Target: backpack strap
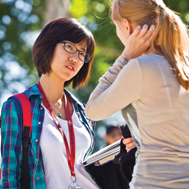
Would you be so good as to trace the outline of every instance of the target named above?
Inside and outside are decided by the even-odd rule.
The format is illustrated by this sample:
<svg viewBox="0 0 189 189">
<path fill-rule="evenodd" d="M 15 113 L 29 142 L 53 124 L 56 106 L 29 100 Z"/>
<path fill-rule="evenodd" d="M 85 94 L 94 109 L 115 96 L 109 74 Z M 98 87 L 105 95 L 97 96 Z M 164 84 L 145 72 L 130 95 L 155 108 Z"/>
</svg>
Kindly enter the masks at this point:
<svg viewBox="0 0 189 189">
<path fill-rule="evenodd" d="M 14 99 L 15 99 L 14 97 L 16 97 L 19 101 L 21 103 L 23 118 L 23 134 L 24 132 L 23 137 L 25 137 L 30 138 L 32 127 L 31 112 L 31 104 L 30 102 L 24 93 L 20 93 L 13 96 Z"/>
<path fill-rule="evenodd" d="M 21 170 L 21 178 L 20 182 L 21 184 L 21 189 L 29 189 L 30 187 L 30 172 L 28 158 L 28 153 L 30 137 L 32 128 L 31 109 L 31 104 L 30 102 L 24 93 L 20 93 L 10 97 L 9 99 L 14 99 L 19 107 L 20 109 L 21 115 L 20 119 L 23 119 L 23 131 L 22 144 L 23 152 Z"/>
</svg>

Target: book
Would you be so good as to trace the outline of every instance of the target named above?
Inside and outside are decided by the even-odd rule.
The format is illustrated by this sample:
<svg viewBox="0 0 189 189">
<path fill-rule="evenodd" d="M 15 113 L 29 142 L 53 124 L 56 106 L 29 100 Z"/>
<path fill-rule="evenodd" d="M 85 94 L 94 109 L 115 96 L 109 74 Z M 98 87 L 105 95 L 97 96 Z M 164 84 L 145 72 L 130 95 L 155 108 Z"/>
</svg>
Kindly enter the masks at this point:
<svg viewBox="0 0 189 189">
<path fill-rule="evenodd" d="M 95 166 L 100 166 L 105 164 L 109 162 L 114 160 L 116 154 L 120 153 L 118 152 L 116 152 L 112 154 L 99 160 L 95 162 Z"/>
<path fill-rule="evenodd" d="M 113 160 L 116 154 L 118 154 L 120 151 L 120 141 L 121 139 L 116 142 L 115 142 L 112 144 L 105 147 L 89 156 L 85 158 L 84 162 L 83 160 L 83 165 L 85 166 L 89 165 L 93 163 L 95 163 L 96 166 L 99 166 L 107 163 Z"/>
</svg>

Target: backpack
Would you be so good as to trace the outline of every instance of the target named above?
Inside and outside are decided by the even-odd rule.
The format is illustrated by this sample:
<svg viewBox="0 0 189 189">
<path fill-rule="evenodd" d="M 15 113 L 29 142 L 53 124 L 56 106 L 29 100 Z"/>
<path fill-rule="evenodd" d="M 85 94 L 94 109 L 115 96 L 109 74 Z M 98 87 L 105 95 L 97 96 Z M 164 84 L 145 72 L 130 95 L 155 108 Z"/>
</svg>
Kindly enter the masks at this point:
<svg viewBox="0 0 189 189">
<path fill-rule="evenodd" d="M 29 189 L 30 187 L 30 172 L 28 158 L 28 150 L 31 132 L 32 128 L 31 109 L 31 104 L 29 100 L 24 93 L 19 93 L 8 98 L 8 100 L 10 99 L 14 99 L 14 103 L 19 107 L 21 114 L 20 118 L 19 119 L 23 120 L 22 122 L 23 126 L 23 130 L 22 145 L 23 151 L 21 169 L 21 179 L 20 181 L 21 185 L 21 189 Z"/>
</svg>

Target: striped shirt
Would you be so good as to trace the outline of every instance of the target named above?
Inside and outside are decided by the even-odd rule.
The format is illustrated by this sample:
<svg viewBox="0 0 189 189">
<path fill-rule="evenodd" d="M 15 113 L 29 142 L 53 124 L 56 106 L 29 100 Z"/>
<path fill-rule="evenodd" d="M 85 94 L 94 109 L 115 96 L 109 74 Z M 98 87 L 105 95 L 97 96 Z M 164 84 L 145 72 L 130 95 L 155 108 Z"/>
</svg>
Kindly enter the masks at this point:
<svg viewBox="0 0 189 189">
<path fill-rule="evenodd" d="M 1 169 L 1 181 L 0 188 L 7 188 L 16 189 L 20 188 L 21 167 L 22 157 L 22 137 L 23 131 L 22 124 L 22 120 L 19 119 L 21 113 L 19 108 L 12 98 L 3 103 L 1 118 L 1 137 L 2 135 L 1 144 L 1 154 L 2 158 Z M 30 176 L 30 189 L 46 189 L 45 178 L 45 172 L 44 168 L 42 155 L 39 144 L 40 142 L 40 137 L 42 130 L 44 115 L 44 109 L 41 104 L 43 99 L 43 97 L 40 93 L 36 84 L 32 86 L 24 92 L 31 103 L 32 123 L 32 131 L 29 144 L 29 150 L 28 154 L 29 158 Z M 91 137 L 91 144 L 85 156 L 89 155 L 92 152 L 94 144 L 94 122 L 86 118 L 84 111 L 85 105 L 79 102 L 74 96 L 64 89 L 66 93 L 70 96 L 75 110 L 78 117 L 81 122 L 87 129 Z"/>
</svg>

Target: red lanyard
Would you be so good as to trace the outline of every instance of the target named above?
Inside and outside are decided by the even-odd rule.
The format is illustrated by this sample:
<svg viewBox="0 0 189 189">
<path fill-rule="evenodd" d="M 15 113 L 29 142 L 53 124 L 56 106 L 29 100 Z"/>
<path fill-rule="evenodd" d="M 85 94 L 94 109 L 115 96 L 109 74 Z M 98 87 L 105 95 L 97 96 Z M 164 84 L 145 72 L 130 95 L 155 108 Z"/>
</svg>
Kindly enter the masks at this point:
<svg viewBox="0 0 189 189">
<path fill-rule="evenodd" d="M 69 149 L 69 146 L 65 135 L 63 131 L 61 126 L 60 125 L 54 112 L 53 111 L 51 106 L 40 83 L 40 80 L 37 85 L 41 94 L 43 95 L 43 101 L 45 104 L 45 105 L 49 111 L 54 121 L 64 140 L 67 155 L 68 163 L 71 173 L 72 176 L 75 177 L 74 167 L 75 159 L 75 136 L 74 131 L 73 124 L 69 108 L 69 105 L 67 101 L 66 95 L 64 95 L 65 105 L 67 120 L 69 130 L 70 146 L 71 149 Z"/>
</svg>

